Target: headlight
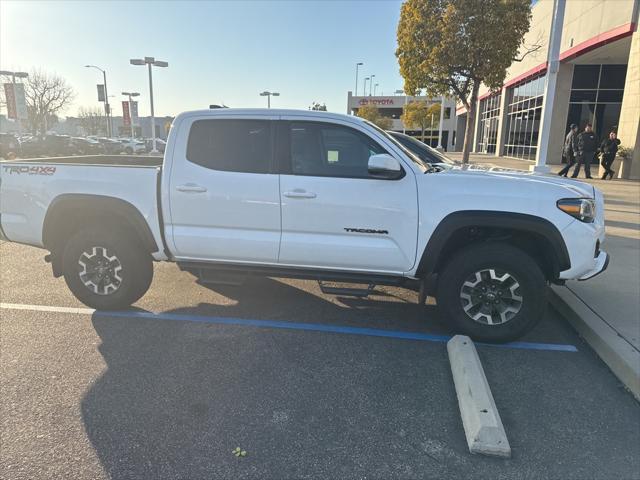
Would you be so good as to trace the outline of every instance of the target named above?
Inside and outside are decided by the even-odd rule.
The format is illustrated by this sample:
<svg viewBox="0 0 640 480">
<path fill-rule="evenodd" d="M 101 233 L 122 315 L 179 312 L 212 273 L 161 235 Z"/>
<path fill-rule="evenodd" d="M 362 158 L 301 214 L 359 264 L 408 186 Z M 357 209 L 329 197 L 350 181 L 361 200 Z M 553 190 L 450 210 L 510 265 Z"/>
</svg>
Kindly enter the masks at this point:
<svg viewBox="0 0 640 480">
<path fill-rule="evenodd" d="M 561 210 L 579 220 L 586 223 L 593 223 L 596 213 L 595 200 L 591 199 L 577 198 L 573 199 L 562 199 L 557 202 L 557 207 Z"/>
</svg>

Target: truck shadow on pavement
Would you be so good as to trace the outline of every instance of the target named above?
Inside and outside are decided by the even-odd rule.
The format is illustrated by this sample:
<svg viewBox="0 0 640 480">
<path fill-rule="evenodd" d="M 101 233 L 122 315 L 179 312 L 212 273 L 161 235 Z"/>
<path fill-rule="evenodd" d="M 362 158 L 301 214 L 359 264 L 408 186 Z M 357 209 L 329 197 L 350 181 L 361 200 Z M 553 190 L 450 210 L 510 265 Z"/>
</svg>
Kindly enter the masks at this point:
<svg viewBox="0 0 640 480">
<path fill-rule="evenodd" d="M 458 421 L 457 404 L 446 401 L 455 398 L 444 345 L 355 336 L 166 321 L 108 316 L 96 312 L 91 321 L 101 341 L 99 350 L 108 368 L 82 398 L 81 410 L 87 434 L 107 475 L 112 479 L 173 478 L 187 479 L 214 478 L 352 478 L 374 474 L 383 478 L 409 478 L 419 476 L 425 468 L 439 476 L 449 471 L 459 478 L 468 462 L 462 432 L 450 439 L 447 430 Z M 197 313 L 233 315 L 234 307 L 200 306 Z M 238 446 L 247 451 L 247 457 L 236 458 L 231 451 Z M 320 314 L 304 317 L 310 321 L 326 317 L 327 307 Z M 323 301 L 319 298 L 306 306 L 319 308 Z M 190 309 L 181 309 L 166 313 L 184 313 Z M 294 313 L 285 308 L 282 315 Z"/>
<path fill-rule="evenodd" d="M 583 376 L 577 374 L 580 356 L 562 357 L 556 352 L 533 352 L 497 349 L 484 352 L 513 442 L 514 456 L 510 461 L 468 455 L 444 344 L 326 333 L 259 328 L 118 316 L 95 312 L 91 322 L 101 342 L 98 348 L 107 368 L 88 389 L 80 404 L 85 430 L 107 476 L 112 479 L 311 478 L 469 478 L 534 478 L 541 475 L 557 478 L 607 477 L 593 465 L 604 448 L 617 465 L 630 465 L 629 451 L 611 440 L 611 431 L 624 429 L 624 420 L 601 424 L 601 440 L 585 442 L 580 431 L 589 431 L 587 426 L 570 427 L 610 395 L 610 390 L 594 394 L 595 399 L 564 405 L 559 396 L 531 396 L 531 389 L 521 388 L 524 372 L 541 371 L 535 390 L 573 388 L 566 383 Z M 276 280 L 260 279 L 249 287 L 261 287 L 259 295 L 253 289 L 216 286 L 215 291 L 231 302 L 225 305 L 208 304 L 176 309 L 163 313 L 289 320 L 300 322 L 350 322 L 367 327 L 424 328 L 423 308 L 384 295 L 371 300 L 328 299 Z M 563 358 L 569 371 L 555 379 L 548 374 Z M 580 399 L 587 390 L 581 379 L 573 394 Z M 579 459 L 569 455 L 579 446 L 588 447 Z M 240 459 L 231 453 L 238 446 L 248 454 Z M 545 424 L 562 433 L 548 437 Z M 398 310 L 407 315 L 398 326 Z M 548 418 L 561 407 L 563 415 Z M 544 424 L 535 420 L 546 411 Z"/>
</svg>

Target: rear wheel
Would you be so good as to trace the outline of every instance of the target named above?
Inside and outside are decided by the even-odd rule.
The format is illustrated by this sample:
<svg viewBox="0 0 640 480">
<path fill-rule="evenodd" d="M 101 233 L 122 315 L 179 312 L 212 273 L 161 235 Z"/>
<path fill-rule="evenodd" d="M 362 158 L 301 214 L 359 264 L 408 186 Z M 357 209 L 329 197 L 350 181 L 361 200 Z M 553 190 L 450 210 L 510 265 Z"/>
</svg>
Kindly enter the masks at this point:
<svg viewBox="0 0 640 480">
<path fill-rule="evenodd" d="M 144 295 L 150 286 L 153 274 L 153 267 L 151 255 L 143 249 L 135 239 L 120 230 L 96 226 L 79 231 L 70 238 L 64 250 L 63 259 L 65 281 L 72 292 L 82 303 L 96 309 L 111 310 L 128 307 Z"/>
<path fill-rule="evenodd" d="M 125 153 L 129 155 L 133 154 L 133 149 L 130 147 L 126 147 L 125 149 Z"/>
<path fill-rule="evenodd" d="M 455 330 L 478 340 L 492 342 L 504 342 L 513 340 L 525 334 L 542 318 L 546 309 L 546 280 L 537 263 L 524 252 L 510 245 L 501 243 L 486 243 L 465 248 L 454 257 L 442 271 L 438 280 L 438 304 L 441 310 L 453 324 Z"/>
</svg>

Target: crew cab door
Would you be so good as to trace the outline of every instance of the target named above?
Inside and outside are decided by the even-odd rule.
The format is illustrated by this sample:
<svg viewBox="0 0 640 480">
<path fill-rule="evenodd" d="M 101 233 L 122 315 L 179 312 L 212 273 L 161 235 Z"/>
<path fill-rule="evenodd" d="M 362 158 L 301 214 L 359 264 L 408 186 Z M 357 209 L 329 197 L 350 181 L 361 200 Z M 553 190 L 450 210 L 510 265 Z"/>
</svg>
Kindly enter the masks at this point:
<svg viewBox="0 0 640 480">
<path fill-rule="evenodd" d="M 169 185 L 170 221 L 166 229 L 168 238 L 172 240 L 175 258 L 210 261 L 276 263 L 280 239 L 280 215 L 279 176 L 273 172 L 273 123 L 271 118 L 213 117 L 185 118 L 178 128 L 183 134 L 177 135 L 173 155 Z"/>
<path fill-rule="evenodd" d="M 406 167 L 402 177 L 394 180 L 372 178 L 368 172 L 368 160 L 371 155 L 388 152 L 380 143 L 353 124 L 316 121 L 299 121 L 294 117 L 284 118 L 278 127 L 279 148 L 278 153 L 281 173 L 280 190 L 282 209 L 282 235 L 279 259 L 279 264 L 332 269 L 398 273 L 410 270 L 415 262 L 418 221 L 417 191 L 414 173 Z"/>
</svg>

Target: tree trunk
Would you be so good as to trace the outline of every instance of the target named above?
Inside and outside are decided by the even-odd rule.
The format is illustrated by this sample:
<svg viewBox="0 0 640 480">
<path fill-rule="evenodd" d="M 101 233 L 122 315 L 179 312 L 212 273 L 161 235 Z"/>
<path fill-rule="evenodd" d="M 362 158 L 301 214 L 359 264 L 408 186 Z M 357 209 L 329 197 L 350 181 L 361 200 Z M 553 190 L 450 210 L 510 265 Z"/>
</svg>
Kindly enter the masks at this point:
<svg viewBox="0 0 640 480">
<path fill-rule="evenodd" d="M 476 115 L 476 109 L 480 82 L 474 82 L 473 86 L 467 114 L 465 133 L 462 156 L 462 164 L 468 164 L 470 152 L 474 139 L 474 134 Z"/>
</svg>

